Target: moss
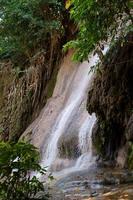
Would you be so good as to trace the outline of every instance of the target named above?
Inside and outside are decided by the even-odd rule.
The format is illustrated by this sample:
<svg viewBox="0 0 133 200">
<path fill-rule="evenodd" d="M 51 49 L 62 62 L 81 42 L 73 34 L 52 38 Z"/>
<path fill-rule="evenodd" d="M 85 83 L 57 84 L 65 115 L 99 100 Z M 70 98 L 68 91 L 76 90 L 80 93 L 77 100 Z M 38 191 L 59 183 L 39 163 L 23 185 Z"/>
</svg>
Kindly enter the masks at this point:
<svg viewBox="0 0 133 200">
<path fill-rule="evenodd" d="M 95 137 L 95 142 L 93 142 L 94 148 L 95 146 L 96 151 L 99 155 L 103 155 L 103 150 L 102 137 L 101 139 L 100 135 L 97 135 L 96 139 Z"/>
<path fill-rule="evenodd" d="M 96 151 L 96 153 L 97 153 L 104 158 L 105 158 L 105 147 L 107 140 L 108 142 L 108 136 L 111 135 L 106 132 L 108 132 L 108 124 L 105 122 L 107 121 L 99 120 L 97 124 L 96 122 L 94 129 L 93 127 L 92 137 L 93 145 Z M 105 137 L 105 132 L 107 133 L 106 136 Z"/>
<path fill-rule="evenodd" d="M 128 167 L 129 169 L 133 169 L 133 142 L 129 142 L 128 156 L 127 161 Z"/>
</svg>

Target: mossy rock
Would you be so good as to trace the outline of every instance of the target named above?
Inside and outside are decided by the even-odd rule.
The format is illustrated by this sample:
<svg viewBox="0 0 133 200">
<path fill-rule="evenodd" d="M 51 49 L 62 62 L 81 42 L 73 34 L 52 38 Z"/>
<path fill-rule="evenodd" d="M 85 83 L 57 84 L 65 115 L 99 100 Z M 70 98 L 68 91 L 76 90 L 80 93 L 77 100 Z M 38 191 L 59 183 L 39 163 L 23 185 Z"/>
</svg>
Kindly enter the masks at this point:
<svg viewBox="0 0 133 200">
<path fill-rule="evenodd" d="M 129 142 L 128 156 L 127 162 L 128 166 L 129 169 L 133 169 L 133 142 Z"/>
<path fill-rule="evenodd" d="M 103 141 L 104 137 L 103 139 L 102 136 L 99 124 L 98 125 L 98 121 L 94 126 L 92 132 L 92 142 L 95 150 L 97 154 L 103 156 Z"/>
</svg>

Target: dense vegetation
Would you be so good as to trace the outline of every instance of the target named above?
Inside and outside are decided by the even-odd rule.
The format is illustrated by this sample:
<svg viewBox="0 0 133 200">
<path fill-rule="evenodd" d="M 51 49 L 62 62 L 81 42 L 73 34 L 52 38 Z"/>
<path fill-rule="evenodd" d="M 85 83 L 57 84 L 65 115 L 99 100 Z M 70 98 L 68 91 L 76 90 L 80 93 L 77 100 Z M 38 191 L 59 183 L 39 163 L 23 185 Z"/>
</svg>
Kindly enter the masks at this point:
<svg viewBox="0 0 133 200">
<path fill-rule="evenodd" d="M 62 17 L 61 13 L 62 13 L 64 8 L 61 0 L 37 0 L 39 1 L 33 0 L 5 0 L 1 0 L 0 3 L 0 58 L 14 57 L 14 61 L 18 57 L 25 61 L 26 63 L 26 59 L 30 59 L 33 55 L 39 51 L 40 49 L 45 51 L 49 38 L 51 38 L 55 32 L 63 32 L 62 21 Z"/>
<path fill-rule="evenodd" d="M 40 191 L 44 193 L 44 188 L 43 183 L 38 180 L 36 176 L 31 176 L 31 171 L 33 174 L 36 173 L 46 174 L 46 170 L 41 167 L 38 163 L 39 163 L 39 153 L 36 148 L 32 145 L 27 143 L 20 142 L 15 144 L 11 143 L 6 143 L 2 142 L 1 144 L 0 142 L 0 199 L 3 200 L 21 200 L 36 199 L 36 194 Z M 41 199 L 45 199 L 46 200 L 49 194 L 45 194 Z"/>
<path fill-rule="evenodd" d="M 68 2 L 67 8 L 70 8 L 71 16 L 74 20 L 78 26 L 79 31 L 77 39 L 68 43 L 65 48 L 72 47 L 76 49 L 75 59 L 80 60 L 87 59 L 88 55 L 91 51 L 95 49 L 95 47 L 98 46 L 102 48 L 103 43 L 108 41 L 109 40 L 112 42 L 117 39 L 118 35 L 119 35 L 123 38 L 127 32 L 131 30 L 132 28 L 133 18 L 131 14 L 131 8 L 133 8 L 133 3 L 129 0 L 95 0 L 74 0 L 70 1 L 70 0 L 66 2 Z"/>
</svg>

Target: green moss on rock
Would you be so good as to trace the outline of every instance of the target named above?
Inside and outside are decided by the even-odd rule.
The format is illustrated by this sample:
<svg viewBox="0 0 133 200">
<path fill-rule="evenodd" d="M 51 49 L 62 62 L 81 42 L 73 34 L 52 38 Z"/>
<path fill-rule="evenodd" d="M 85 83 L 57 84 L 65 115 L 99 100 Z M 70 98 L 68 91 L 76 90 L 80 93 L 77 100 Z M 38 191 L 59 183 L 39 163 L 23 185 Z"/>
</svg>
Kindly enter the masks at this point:
<svg viewBox="0 0 133 200">
<path fill-rule="evenodd" d="M 128 156 L 127 163 L 128 163 L 128 167 L 129 169 L 133 169 L 133 142 L 129 142 Z"/>
</svg>

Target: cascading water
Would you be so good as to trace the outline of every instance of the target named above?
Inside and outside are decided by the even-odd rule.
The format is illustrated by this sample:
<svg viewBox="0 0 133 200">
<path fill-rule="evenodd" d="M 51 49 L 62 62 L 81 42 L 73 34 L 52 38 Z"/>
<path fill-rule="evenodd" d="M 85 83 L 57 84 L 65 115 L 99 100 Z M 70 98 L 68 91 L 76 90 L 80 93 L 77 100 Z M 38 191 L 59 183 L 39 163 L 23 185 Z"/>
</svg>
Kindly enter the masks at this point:
<svg viewBox="0 0 133 200">
<path fill-rule="evenodd" d="M 97 63 L 98 57 L 94 56 L 90 58 L 90 62 L 84 62 L 78 66 L 77 67 L 77 71 L 74 76 L 69 88 L 67 95 L 69 95 L 64 105 L 62 110 L 58 116 L 53 127 L 50 135 L 47 141 L 47 147 L 45 146 L 46 150 L 43 155 L 43 159 L 42 164 L 43 166 L 47 166 L 50 168 L 58 158 L 59 157 L 58 142 L 61 136 L 64 135 L 73 120 L 73 124 L 74 123 L 78 110 L 81 105 L 84 101 L 84 106 L 81 114 L 85 113 L 84 114 L 84 120 L 82 120 L 81 124 L 80 124 L 78 132 L 79 132 L 78 139 L 79 137 L 79 143 L 78 147 L 81 152 L 81 156 L 76 160 L 75 164 L 70 168 L 74 170 L 85 168 L 94 162 L 94 159 L 92 153 L 92 148 L 91 137 L 92 129 L 96 119 L 95 115 L 94 113 L 91 117 L 87 112 L 85 107 L 85 103 L 87 98 L 87 94 L 88 90 L 91 85 L 93 76 L 93 73 L 89 71 L 91 67 Z"/>
<path fill-rule="evenodd" d="M 88 115 L 88 116 L 85 120 L 81 127 L 80 131 L 79 132 L 79 148 L 81 149 L 82 153 L 83 154 L 87 152 L 91 152 L 92 148 L 91 137 L 91 133 L 93 125 L 93 122 L 95 122 L 95 116 L 94 113 L 92 117 Z"/>
<path fill-rule="evenodd" d="M 86 109 L 87 94 L 92 84 L 93 78 L 93 73 L 90 68 L 97 63 L 98 59 L 97 55 L 92 55 L 89 59 L 89 63 L 86 61 L 80 64 L 76 64 L 71 61 L 72 54 L 70 51 L 66 57 L 65 57 L 58 74 L 57 80 L 53 95 L 48 101 L 44 108 L 37 119 L 32 123 L 26 131 L 25 134 L 32 131 L 32 135 L 31 142 L 39 148 L 40 148 L 42 155 L 42 160 L 41 164 L 45 167 L 47 166 L 49 171 L 55 172 L 57 171 L 66 174 L 73 171 L 85 169 L 95 162 L 95 158 L 92 152 L 92 143 L 91 141 L 92 129 L 96 120 L 95 114 L 89 115 Z M 60 150 L 62 146 L 65 148 L 65 153 Z M 72 155 L 73 148 L 76 151 Z M 105 52 L 108 50 L 105 48 Z"/>
<path fill-rule="evenodd" d="M 82 154 L 77 161 L 75 167 L 77 169 L 83 169 L 92 164 L 95 162 L 95 157 L 93 156 L 92 149 L 92 138 L 91 140 L 92 133 L 92 129 L 95 123 L 96 119 L 95 114 L 92 114 L 92 116 L 88 116 L 81 127 L 79 134 L 79 146 L 81 150 Z"/>
</svg>

